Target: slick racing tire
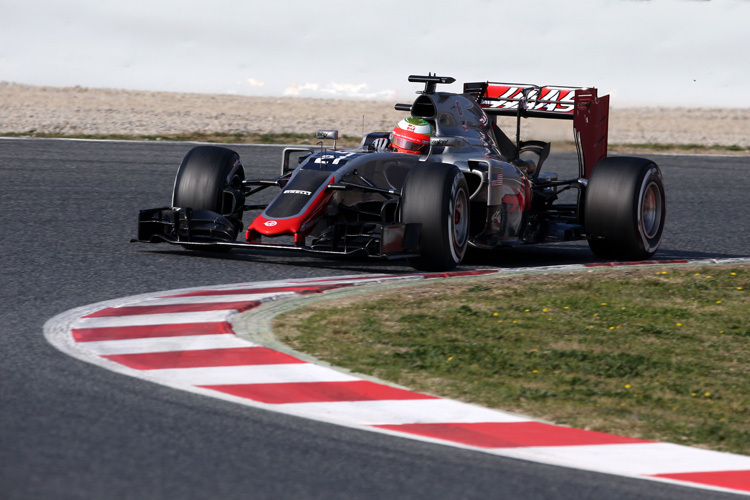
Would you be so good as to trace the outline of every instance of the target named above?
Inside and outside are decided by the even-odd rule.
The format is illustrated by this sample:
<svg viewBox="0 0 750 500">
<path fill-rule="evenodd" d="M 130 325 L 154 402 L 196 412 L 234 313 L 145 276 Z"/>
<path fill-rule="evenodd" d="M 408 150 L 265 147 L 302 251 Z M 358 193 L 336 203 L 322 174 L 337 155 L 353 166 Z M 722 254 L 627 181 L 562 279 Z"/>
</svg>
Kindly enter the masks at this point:
<svg viewBox="0 0 750 500">
<path fill-rule="evenodd" d="M 184 158 L 176 174 L 172 200 L 172 207 L 190 208 L 194 211 L 209 211 L 228 219 L 235 228 L 235 238 L 242 228 L 242 215 L 244 204 L 244 198 L 242 190 L 242 182 L 245 178 L 244 170 L 237 153 L 227 148 L 212 146 L 197 146 L 190 150 Z"/>
<path fill-rule="evenodd" d="M 408 260 L 409 264 L 418 270 L 431 271 L 442 271 L 451 269 L 460 264 L 466 252 L 469 238 L 469 194 L 466 180 L 458 168 L 450 164 L 435 163 L 419 165 L 410 170 L 404 182 L 401 201 L 401 218 L 403 223 L 421 223 L 420 242 L 420 256 Z"/>
<path fill-rule="evenodd" d="M 586 191 L 584 217 L 584 223 L 589 245 L 594 254 L 604 259 L 639 261 L 648 259 L 657 251 L 662 239 L 666 214 L 666 199 L 660 168 L 650 160 L 630 157 L 605 158 L 597 163 L 590 177 Z"/>
<path fill-rule="evenodd" d="M 240 204 L 241 184 L 244 179 L 244 170 L 237 153 L 227 148 L 212 146 L 197 146 L 190 150 L 184 158 L 178 170 L 175 180 L 172 204 L 175 207 L 210 210 L 226 217 L 240 217 L 244 201 Z"/>
</svg>

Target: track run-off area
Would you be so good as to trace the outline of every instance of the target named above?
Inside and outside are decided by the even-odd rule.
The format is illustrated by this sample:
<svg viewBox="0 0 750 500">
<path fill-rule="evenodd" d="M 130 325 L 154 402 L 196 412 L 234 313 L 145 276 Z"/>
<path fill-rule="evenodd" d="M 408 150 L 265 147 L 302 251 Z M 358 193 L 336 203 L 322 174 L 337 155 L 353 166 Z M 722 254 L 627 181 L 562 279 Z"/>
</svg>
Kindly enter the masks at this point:
<svg viewBox="0 0 750 500">
<path fill-rule="evenodd" d="M 554 465 L 655 480 L 672 481 L 698 487 L 750 493 L 750 457 L 553 425 L 521 416 L 415 392 L 316 363 L 276 349 L 269 322 L 276 313 L 304 305 L 308 298 L 337 293 L 364 293 L 376 286 L 492 275 L 592 270 L 592 265 L 568 265 L 555 268 L 518 269 L 511 271 L 487 269 L 452 273 L 350 276 L 248 283 L 162 292 L 90 305 L 61 314 L 45 324 L 45 336 L 57 348 L 74 357 L 120 373 L 179 389 L 280 413 L 371 431 Z M 647 265 L 710 264 L 721 261 L 655 262 Z M 722 263 L 750 263 L 748 258 Z"/>
</svg>

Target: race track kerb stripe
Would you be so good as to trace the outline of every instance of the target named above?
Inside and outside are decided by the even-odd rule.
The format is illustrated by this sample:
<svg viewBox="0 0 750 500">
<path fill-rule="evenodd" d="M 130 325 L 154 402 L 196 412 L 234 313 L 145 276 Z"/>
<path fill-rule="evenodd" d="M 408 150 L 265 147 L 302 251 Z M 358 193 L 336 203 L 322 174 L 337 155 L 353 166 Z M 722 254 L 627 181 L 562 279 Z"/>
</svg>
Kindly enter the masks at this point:
<svg viewBox="0 0 750 500">
<path fill-rule="evenodd" d="M 248 384 L 209 386 L 202 387 L 261 402 L 271 404 L 355 401 L 439 399 L 435 397 L 368 381 L 352 381 L 348 382 L 319 382 L 263 384 Z"/>
<path fill-rule="evenodd" d="M 309 293 L 322 293 L 326 291 L 352 286 L 351 284 L 340 283 L 342 284 L 303 286 L 279 287 L 251 288 L 244 288 L 220 290 L 203 290 L 174 295 L 166 295 L 165 298 L 212 296 L 243 294 L 266 294 L 270 295 L 278 293 L 294 293 L 302 295 Z"/>
<path fill-rule="evenodd" d="M 152 325 L 124 326 L 120 327 L 72 328 L 72 336 L 76 342 L 93 342 L 115 340 L 123 340 L 149 338 L 227 334 L 235 335 L 230 324 L 225 322 L 218 322 Z"/>
<path fill-rule="evenodd" d="M 414 424 L 374 426 L 384 429 L 451 441 L 484 448 L 507 448 L 541 446 L 563 446 L 616 444 L 631 443 L 644 443 L 649 442 L 644 440 L 607 434 L 598 432 L 558 426 L 537 422 L 513 422 L 511 423 L 429 424 Z"/>
<path fill-rule="evenodd" d="M 736 471 L 704 472 L 693 473 L 661 474 L 650 476 L 659 478 L 670 479 L 720 487 L 750 492 L 750 470 L 740 470 Z"/>
<path fill-rule="evenodd" d="M 83 317 L 87 318 L 118 317 L 129 316 L 159 314 L 171 314 L 187 312 L 198 312 L 228 310 L 233 310 L 238 312 L 242 312 L 258 306 L 261 303 L 257 301 L 242 301 L 238 302 L 205 303 L 193 304 L 156 305 L 148 306 L 131 306 L 108 308 L 103 309 Z"/>
<path fill-rule="evenodd" d="M 145 370 L 187 368 L 241 366 L 250 365 L 287 364 L 298 364 L 303 362 L 295 357 L 263 347 L 240 347 L 236 348 L 159 352 L 132 354 L 106 355 L 102 357 L 134 369 Z"/>
</svg>

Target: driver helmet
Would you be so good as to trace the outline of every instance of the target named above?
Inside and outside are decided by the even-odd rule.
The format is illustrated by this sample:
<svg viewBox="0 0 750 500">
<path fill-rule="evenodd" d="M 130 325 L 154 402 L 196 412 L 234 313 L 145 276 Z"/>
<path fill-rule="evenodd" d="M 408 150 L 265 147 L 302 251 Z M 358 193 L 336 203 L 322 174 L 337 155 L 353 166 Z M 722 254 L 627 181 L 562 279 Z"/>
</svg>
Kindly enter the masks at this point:
<svg viewBox="0 0 750 500">
<path fill-rule="evenodd" d="M 391 145 L 397 152 L 413 154 L 423 153 L 428 149 L 432 132 L 432 127 L 428 122 L 421 118 L 410 117 L 401 120 L 392 131 L 390 139 Z"/>
</svg>

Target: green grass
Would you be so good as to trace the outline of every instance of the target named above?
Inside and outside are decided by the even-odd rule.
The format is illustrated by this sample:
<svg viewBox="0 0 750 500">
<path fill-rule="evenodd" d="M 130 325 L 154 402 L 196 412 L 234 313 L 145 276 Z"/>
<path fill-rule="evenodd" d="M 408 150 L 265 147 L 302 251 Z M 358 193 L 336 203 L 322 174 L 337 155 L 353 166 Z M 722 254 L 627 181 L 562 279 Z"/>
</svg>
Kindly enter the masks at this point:
<svg viewBox="0 0 750 500">
<path fill-rule="evenodd" d="M 695 268 L 664 267 L 542 276 L 495 277 L 457 283 L 448 281 L 317 304 L 277 318 L 274 329 L 283 343 L 342 367 L 405 385 L 412 389 L 520 413 L 556 423 L 605 432 L 750 454 L 750 300 L 747 293 L 750 265 Z"/>
</svg>

